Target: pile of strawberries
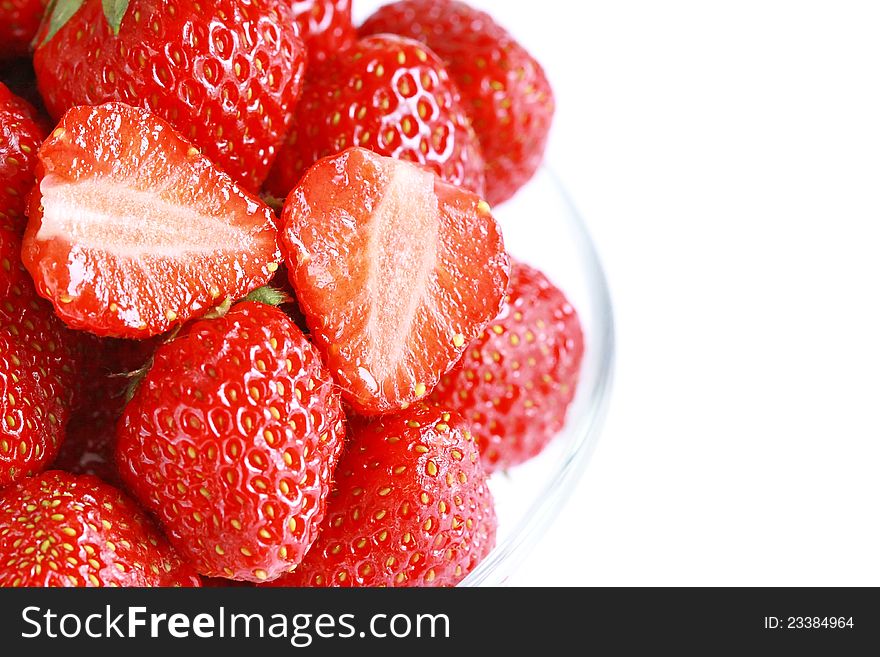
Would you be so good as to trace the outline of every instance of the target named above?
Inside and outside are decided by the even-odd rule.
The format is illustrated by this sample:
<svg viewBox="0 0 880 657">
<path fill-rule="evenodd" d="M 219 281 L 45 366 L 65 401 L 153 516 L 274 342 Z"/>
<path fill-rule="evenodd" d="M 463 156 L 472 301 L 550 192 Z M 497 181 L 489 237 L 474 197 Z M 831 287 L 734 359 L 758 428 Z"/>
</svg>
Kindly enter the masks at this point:
<svg viewBox="0 0 880 657">
<path fill-rule="evenodd" d="M 486 476 L 535 456 L 561 428 L 577 382 L 585 345 L 578 318 L 561 292 L 539 271 L 509 258 L 490 206 L 511 198 L 540 165 L 553 112 L 553 96 L 539 64 L 491 17 L 455 0 L 403 0 L 382 8 L 356 30 L 349 0 L 55 0 L 10 0 L 0 3 L 0 197 L 0 586 L 199 586 L 244 582 L 291 586 L 456 585 L 495 545 L 496 520 Z"/>
</svg>

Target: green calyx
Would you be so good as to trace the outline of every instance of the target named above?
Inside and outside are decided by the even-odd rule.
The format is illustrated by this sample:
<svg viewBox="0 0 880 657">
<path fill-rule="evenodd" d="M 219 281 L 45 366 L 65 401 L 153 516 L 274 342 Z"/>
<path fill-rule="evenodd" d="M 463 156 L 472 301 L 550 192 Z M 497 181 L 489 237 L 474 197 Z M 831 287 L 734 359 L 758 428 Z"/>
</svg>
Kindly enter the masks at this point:
<svg viewBox="0 0 880 657">
<path fill-rule="evenodd" d="M 129 0 L 102 0 L 102 5 L 105 17 L 113 32 L 114 36 L 118 35 L 121 23 L 129 7 Z"/>
<path fill-rule="evenodd" d="M 38 47 L 50 41 L 61 28 L 77 13 L 84 3 L 84 0 L 53 0 L 47 8 L 48 28 L 45 36 L 41 42 L 37 44 Z M 121 23 L 129 7 L 130 0 L 102 0 L 102 7 L 105 18 L 112 30 L 114 35 L 118 35 Z"/>
<path fill-rule="evenodd" d="M 268 286 L 263 286 L 252 291 L 245 297 L 234 302 L 232 299 L 227 297 L 224 301 L 210 310 L 202 316 L 202 319 L 217 319 L 226 315 L 235 304 L 245 302 L 254 302 L 277 307 L 283 304 L 290 303 L 294 300 L 288 294 L 281 290 Z"/>
<path fill-rule="evenodd" d="M 260 303 L 276 307 L 286 303 L 292 302 L 291 297 L 282 290 L 268 286 L 263 286 L 253 291 L 246 296 L 242 301 L 248 301 Z"/>
</svg>

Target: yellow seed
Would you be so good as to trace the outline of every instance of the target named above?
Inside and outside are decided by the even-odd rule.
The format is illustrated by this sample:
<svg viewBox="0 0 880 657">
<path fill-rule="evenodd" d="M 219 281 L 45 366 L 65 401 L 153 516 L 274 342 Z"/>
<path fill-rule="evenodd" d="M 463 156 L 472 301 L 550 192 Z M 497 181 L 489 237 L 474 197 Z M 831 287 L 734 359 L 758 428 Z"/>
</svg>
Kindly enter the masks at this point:
<svg viewBox="0 0 880 657">
<path fill-rule="evenodd" d="M 465 342 L 465 337 L 461 334 L 456 334 L 453 338 L 453 343 L 456 348 L 459 348 L 463 346 Z"/>
</svg>

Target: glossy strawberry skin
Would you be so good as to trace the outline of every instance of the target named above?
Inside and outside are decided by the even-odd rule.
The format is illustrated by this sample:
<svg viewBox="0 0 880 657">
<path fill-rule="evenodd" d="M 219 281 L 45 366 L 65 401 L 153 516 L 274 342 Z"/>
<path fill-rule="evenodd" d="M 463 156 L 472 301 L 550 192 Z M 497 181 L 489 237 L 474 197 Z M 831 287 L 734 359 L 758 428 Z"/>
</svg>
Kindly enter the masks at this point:
<svg viewBox="0 0 880 657">
<path fill-rule="evenodd" d="M 77 107 L 68 112 L 40 149 L 36 173 L 39 184 L 31 198 L 22 256 L 40 294 L 51 301 L 58 315 L 71 327 L 104 336 L 141 339 L 159 335 L 229 298 L 237 299 L 270 281 L 280 259 L 274 215 L 260 199 L 243 190 L 162 119 L 148 112 L 116 102 L 96 107 Z"/>
<path fill-rule="evenodd" d="M 423 41 L 445 61 L 450 76 L 460 89 L 463 101 L 481 145 L 486 171 L 486 200 L 494 206 L 513 196 L 534 174 L 542 160 L 555 109 L 553 92 L 541 66 L 510 34 L 487 14 L 456 0 L 403 0 L 382 7 L 366 21 L 359 31 L 363 35 L 391 32 Z"/>
<path fill-rule="evenodd" d="M 282 586 L 454 586 L 473 570 L 494 546 L 496 521 L 493 504 L 474 440 L 461 416 L 430 405 L 417 404 L 402 414 L 372 419 L 352 418 L 350 426 L 350 441 L 337 470 L 335 486 L 319 537 L 297 569 L 274 584 Z"/>
<path fill-rule="evenodd" d="M 214 163 L 251 191 L 258 191 L 290 126 L 291 111 L 300 93 L 306 57 L 289 4 L 270 0 L 207 0 L 196 4 L 180 0 L 132 0 L 122 20 L 118 36 L 114 36 L 102 10 L 102 0 L 85 0 L 82 6 L 57 33 L 38 47 L 34 58 L 40 90 L 50 113 L 57 120 L 72 106 L 118 101 L 146 108 L 166 119 L 190 140 L 197 144 Z M 47 35 L 44 27 L 39 39 Z"/>
<path fill-rule="evenodd" d="M 0 4 L 0 60 L 8 58 L 26 56 L 29 52 L 31 42 L 38 30 L 48 0 L 3 0 Z"/>
<path fill-rule="evenodd" d="M 28 196 L 35 182 L 34 173 L 39 147 L 46 135 L 46 129 L 37 117 L 36 110 L 25 101 L 12 93 L 4 84 L 0 83 L 0 224 L 10 225 L 20 235 L 24 230 L 27 220 L 25 211 Z"/>
<path fill-rule="evenodd" d="M 516 465 L 536 456 L 563 427 L 567 410 L 574 396 L 584 354 L 584 337 L 577 313 L 560 290 L 549 281 L 543 273 L 522 263 L 514 262 L 511 269 L 511 280 L 504 310 L 468 348 L 459 363 L 443 377 L 431 397 L 432 401 L 456 410 L 468 420 L 477 439 L 485 469 L 492 472 Z"/>
<path fill-rule="evenodd" d="M 118 430 L 117 461 L 128 488 L 159 519 L 173 545 L 186 555 L 203 575 L 251 581 L 268 581 L 294 568 L 313 541 L 324 512 L 331 478 L 343 443 L 344 425 L 339 396 L 316 351 L 287 317 L 277 308 L 247 301 L 234 306 L 224 317 L 191 323 L 180 336 L 158 348 L 152 366 L 125 410 Z"/>
<path fill-rule="evenodd" d="M 2 491 L 0 498 L 0 587 L 26 587 L 175 586 L 198 587 L 201 582 L 193 569 L 181 560 L 150 520 L 133 501 L 117 489 L 91 476 L 74 475 L 58 471 L 49 471 Z"/>
<path fill-rule="evenodd" d="M 292 6 L 301 36 L 307 47 L 310 62 L 323 61 L 333 54 L 351 45 L 358 36 L 352 22 L 351 0 L 292 0 Z"/>
<path fill-rule="evenodd" d="M 17 245 L 17 237 L 8 229 L 0 228 L 0 302 L 0 488 L 44 469 L 55 457 L 63 439 L 73 404 L 79 356 L 76 338 L 53 313 L 50 305 L 38 297 L 29 278 L 21 269 L 18 259 L 13 261 L 11 275 L 6 272 L 6 245 Z"/>
<path fill-rule="evenodd" d="M 331 58 L 310 68 L 291 132 L 281 149 L 266 186 L 276 196 L 284 198 L 309 167 L 319 159 L 355 146 L 366 148 L 380 154 L 422 164 L 449 182 L 481 193 L 483 188 L 483 162 L 473 130 L 460 102 L 459 93 L 438 57 L 415 41 L 389 35 L 382 35 L 362 40 Z"/>
<path fill-rule="evenodd" d="M 355 148 L 316 164 L 288 198 L 282 216 L 282 238 L 289 273 L 314 341 L 342 389 L 346 401 L 360 414 L 391 413 L 425 396 L 457 360 L 465 348 L 499 312 L 508 283 L 508 260 L 499 228 L 485 203 L 472 193 L 455 188 L 413 165 Z"/>
</svg>

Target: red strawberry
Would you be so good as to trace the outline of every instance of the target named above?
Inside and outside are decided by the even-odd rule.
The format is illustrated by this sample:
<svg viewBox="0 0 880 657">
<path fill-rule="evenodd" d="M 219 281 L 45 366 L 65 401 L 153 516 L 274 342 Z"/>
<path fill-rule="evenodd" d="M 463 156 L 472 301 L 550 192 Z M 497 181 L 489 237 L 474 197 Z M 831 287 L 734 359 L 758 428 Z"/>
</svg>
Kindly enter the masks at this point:
<svg viewBox="0 0 880 657">
<path fill-rule="evenodd" d="M 367 20 L 360 30 L 362 35 L 390 32 L 414 38 L 425 43 L 445 61 L 451 77 L 461 91 L 462 101 L 471 119 L 485 158 L 487 200 L 494 205 L 507 200 L 532 177 L 542 160 L 555 108 L 552 90 L 540 65 L 511 35 L 487 14 L 455 0 L 403 0 L 381 8 Z"/>
<path fill-rule="evenodd" d="M 306 52 L 298 34 L 290 4 L 271 0 L 204 0 L 196 3 L 183 0 L 56 0 L 49 25 L 41 31 L 34 59 L 40 88 L 50 113 L 57 119 L 73 106 L 119 101 L 152 110 L 205 150 L 208 157 L 250 191 L 257 191 L 269 171 L 277 148 L 290 128 L 291 112 L 300 92 Z"/>
<path fill-rule="evenodd" d="M 12 57 L 26 56 L 29 52 L 30 44 L 37 32 L 44 12 L 49 0 L 1 0 L 0 5 L 0 60 Z"/>
<path fill-rule="evenodd" d="M 54 458 L 63 439 L 73 400 L 78 354 L 75 339 L 52 312 L 50 305 L 37 297 L 29 277 L 20 271 L 17 256 L 12 264 L 13 277 L 5 276 L 7 258 L 5 245 L 17 243 L 17 237 L 9 231 L 0 229 L 0 310 L 0 488 L 45 468 Z"/>
<path fill-rule="evenodd" d="M 470 423 L 479 444 L 485 469 L 490 472 L 513 466 L 536 456 L 563 427 L 567 409 L 574 396 L 584 352 L 584 338 L 577 314 L 565 297 L 541 272 L 521 263 L 513 262 L 507 301 L 501 315 L 468 348 L 465 355 L 452 371 L 443 377 L 432 395 L 431 400 L 460 412 Z"/>
<path fill-rule="evenodd" d="M 392 412 L 428 394 L 467 346 L 499 312 L 508 281 L 508 262 L 499 228 L 485 203 L 473 194 L 449 185 L 422 168 L 360 149 L 353 149 L 315 164 L 288 198 L 282 216 L 284 242 L 291 279 L 314 340 L 343 390 L 344 397 L 362 414 Z"/>
<path fill-rule="evenodd" d="M 139 500 L 158 517 L 173 544 L 194 563 L 201 574 L 253 581 L 272 580 L 295 567 L 317 534 L 344 434 L 343 418 L 339 396 L 317 352 L 282 311 L 264 304 L 246 301 L 237 305 L 223 317 L 191 323 L 180 336 L 158 348 L 152 365 L 123 415 L 118 432 L 117 458 L 124 481 Z"/>
<path fill-rule="evenodd" d="M 136 504 L 117 489 L 92 476 L 79 476 L 57 471 L 49 471 L 25 481 L 0 493 L 0 582 L 0 586 L 26 587 L 111 586 L 200 586 L 200 580 L 192 568 L 183 562 Z"/>
<path fill-rule="evenodd" d="M 24 229 L 26 222 L 25 210 L 28 196 L 34 184 L 34 171 L 39 147 L 46 135 L 46 129 L 40 123 L 35 110 L 27 102 L 13 94 L 4 84 L 0 83 L 0 224 L 7 225 L 20 234 Z"/>
<path fill-rule="evenodd" d="M 352 22 L 351 0 L 293 0 L 292 5 L 301 36 L 306 44 L 310 62 L 324 61 L 332 54 L 349 46 L 357 39 L 356 32 Z"/>
<path fill-rule="evenodd" d="M 314 161 L 353 146 L 364 147 L 380 154 L 423 164 L 448 181 L 482 193 L 483 165 L 476 138 L 459 101 L 459 94 L 438 57 L 414 41 L 390 35 L 383 35 L 362 40 L 331 58 L 310 68 L 301 101 L 297 107 L 293 129 L 281 150 L 267 184 L 273 194 L 284 198 Z"/>
<path fill-rule="evenodd" d="M 405 413 L 369 420 L 353 419 L 350 426 L 350 446 L 338 465 L 335 487 L 319 537 L 295 571 L 275 582 L 282 586 L 451 586 L 457 584 L 485 557 L 494 545 L 496 526 L 494 508 L 475 442 L 461 416 L 419 403 Z"/>
<path fill-rule="evenodd" d="M 262 201 L 242 190 L 160 118 L 120 103 L 71 109 L 39 151 L 39 192 L 32 196 L 29 223 L 24 240 L 23 259 L 41 294 L 52 301 L 59 316 L 71 326 L 101 335 L 143 338 L 162 333 L 228 298 L 239 298 L 270 280 L 279 259 L 274 215 Z"/>
</svg>

